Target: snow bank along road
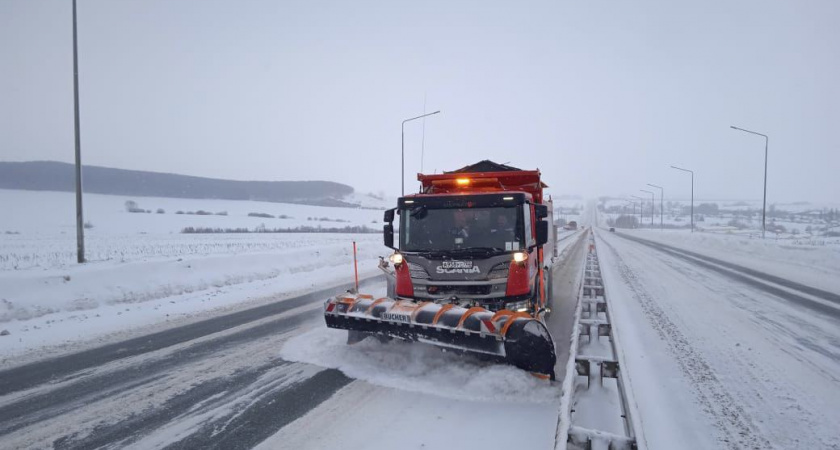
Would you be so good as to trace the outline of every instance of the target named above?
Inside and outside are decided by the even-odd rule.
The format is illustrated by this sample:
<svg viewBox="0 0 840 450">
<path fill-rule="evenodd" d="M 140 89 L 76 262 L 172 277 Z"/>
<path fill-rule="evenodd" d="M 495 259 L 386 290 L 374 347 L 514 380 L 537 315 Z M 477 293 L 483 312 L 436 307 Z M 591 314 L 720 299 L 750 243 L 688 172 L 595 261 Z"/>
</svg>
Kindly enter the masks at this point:
<svg viewBox="0 0 840 450">
<path fill-rule="evenodd" d="M 427 346 L 369 340 L 351 347 L 344 345 L 345 333 L 324 327 L 321 311 L 324 299 L 349 287 L 340 286 L 68 355 L 27 364 L 0 371 L 0 448 L 99 448 L 104 447 L 153 448 L 328 448 L 512 448 L 552 448 L 560 394 L 559 385 L 538 380 L 514 368 L 445 353 Z M 573 238 L 565 258 L 555 267 L 553 312 L 550 322 L 561 362 L 571 334 L 572 318 L 559 313 L 574 306 L 583 245 Z M 362 291 L 384 293 L 384 282 L 379 278 L 365 281 Z M 463 433 L 463 429 L 485 429 L 489 432 Z M 497 433 L 502 428 L 517 432 Z"/>
<path fill-rule="evenodd" d="M 649 448 L 780 448 L 839 449 L 840 397 L 840 296 L 783 277 L 772 276 L 747 267 L 628 234 L 598 232 L 605 280 L 614 307 L 627 360 L 628 372 Z"/>
</svg>

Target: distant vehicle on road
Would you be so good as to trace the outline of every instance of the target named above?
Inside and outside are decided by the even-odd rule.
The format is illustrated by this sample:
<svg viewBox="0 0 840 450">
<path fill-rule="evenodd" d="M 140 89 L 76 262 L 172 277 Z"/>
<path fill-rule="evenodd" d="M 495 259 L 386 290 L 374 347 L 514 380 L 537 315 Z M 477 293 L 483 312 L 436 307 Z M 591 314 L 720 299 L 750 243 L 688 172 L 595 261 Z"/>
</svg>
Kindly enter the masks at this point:
<svg viewBox="0 0 840 450">
<path fill-rule="evenodd" d="M 611 232 L 615 232 L 615 228 L 614 227 L 610 227 L 609 230 Z"/>
<path fill-rule="evenodd" d="M 578 229 L 578 225 L 576 221 L 570 221 L 566 226 L 565 224 L 564 229 L 569 230 L 576 230 Z"/>
</svg>

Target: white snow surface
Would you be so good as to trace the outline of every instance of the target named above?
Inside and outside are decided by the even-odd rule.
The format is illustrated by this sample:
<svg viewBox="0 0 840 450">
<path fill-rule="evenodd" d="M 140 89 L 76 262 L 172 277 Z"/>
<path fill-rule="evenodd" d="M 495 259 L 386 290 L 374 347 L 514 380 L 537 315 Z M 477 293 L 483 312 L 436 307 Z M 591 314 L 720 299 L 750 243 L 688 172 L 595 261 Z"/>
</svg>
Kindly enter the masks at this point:
<svg viewBox="0 0 840 450">
<path fill-rule="evenodd" d="M 546 403 L 525 403 L 501 401 L 475 401 L 446 398 L 434 395 L 372 385 L 363 381 L 354 381 L 325 402 L 302 417 L 288 425 L 256 447 L 261 450 L 285 449 L 352 450 L 378 450 L 411 449 L 423 450 L 464 449 L 505 450 L 518 449 L 548 449 L 554 447 L 554 427 L 557 413 L 556 406 Z"/>
<path fill-rule="evenodd" d="M 353 281 L 353 241 L 357 242 L 360 278 L 377 274 L 377 257 L 390 253 L 382 244 L 381 234 L 309 233 L 207 234 L 180 234 L 182 227 L 254 228 L 264 223 L 268 229 L 301 226 L 343 227 L 349 225 L 379 227 L 382 211 L 370 209 L 336 208 L 262 202 L 85 195 L 85 220 L 93 222 L 94 228 L 86 230 L 86 264 L 75 263 L 74 197 L 72 193 L 0 190 L 0 203 L 4 212 L 0 217 L 0 329 L 11 333 L 0 337 L 0 365 L 17 364 L 44 351 L 43 347 L 53 347 L 53 352 L 65 352 L 75 343 L 135 332 L 151 326 L 180 324 L 192 318 L 301 293 Z M 133 200 L 146 209 L 164 208 L 165 214 L 127 213 L 124 201 Z M 173 214 L 176 210 L 226 212 L 228 216 Z M 251 211 L 294 217 L 289 219 L 247 217 Z"/>
<path fill-rule="evenodd" d="M 298 226 L 342 227 L 349 225 L 366 225 L 371 228 L 381 229 L 383 211 L 374 209 L 327 207 L 254 201 L 166 198 L 91 194 L 84 194 L 84 220 L 94 226 L 86 231 L 89 240 L 94 241 L 100 236 L 151 234 L 178 234 L 184 227 L 254 228 L 262 224 L 269 228 L 292 228 Z M 65 236 L 71 245 L 71 250 L 75 252 L 75 195 L 70 192 L 0 190 L 0 203 L 4 211 L 0 218 L 0 234 L 8 232 L 20 233 L 19 238 Z M 140 208 L 153 211 L 150 213 L 130 213 L 126 211 L 125 201 L 134 200 Z M 270 214 L 276 218 L 248 217 L 250 213 Z M 200 211 L 212 213 L 211 215 L 191 215 L 185 213 Z M 163 214 L 156 214 L 158 208 L 165 210 Z M 223 211 L 228 215 L 216 215 Z M 10 235 L 3 235 L 3 241 Z M 185 214 L 175 214 L 180 210 Z M 279 218 L 282 214 L 289 218 Z M 73 262 L 72 257 L 65 262 Z"/>
<path fill-rule="evenodd" d="M 319 326 L 305 333 L 290 337 L 278 353 L 283 359 L 338 369 L 355 380 L 323 403 L 260 444 L 257 449 L 293 448 L 306 449 L 388 450 L 398 448 L 425 449 L 474 448 L 508 450 L 512 448 L 545 449 L 554 447 L 554 432 L 558 417 L 559 385 L 538 379 L 525 372 L 506 365 L 480 361 L 473 357 L 443 351 L 430 345 L 395 341 L 383 343 L 371 338 L 350 346 L 346 344 L 346 332 Z"/>
<path fill-rule="evenodd" d="M 393 340 L 387 343 L 382 343 L 372 337 L 350 346 L 346 345 L 347 331 L 319 327 L 287 340 L 280 352 L 280 357 L 289 361 L 303 362 L 340 370 L 350 377 L 381 386 L 453 399 L 469 401 L 497 401 L 513 403 L 559 403 L 560 394 L 558 386 L 532 376 L 526 372 L 504 364 L 480 361 L 472 356 L 443 351 L 431 345 Z"/>
<path fill-rule="evenodd" d="M 599 232 L 598 247 L 603 276 L 626 360 L 625 368 L 648 448 L 654 449 L 775 448 L 840 449 L 840 407 L 840 322 L 694 264 L 606 232 Z M 696 235 L 685 239 L 685 246 L 756 268 L 795 267 L 802 262 L 794 257 L 773 260 L 776 250 L 754 245 L 728 244 L 715 251 L 717 236 L 711 238 Z M 805 267 L 784 272 L 790 280 L 808 281 Z"/>
<path fill-rule="evenodd" d="M 830 292 L 840 292 L 840 245 L 812 245 L 796 244 L 795 241 L 768 239 L 764 240 L 736 234 L 722 234 L 702 232 L 692 233 L 688 230 L 619 230 L 620 232 L 673 246 L 756 270 Z"/>
</svg>

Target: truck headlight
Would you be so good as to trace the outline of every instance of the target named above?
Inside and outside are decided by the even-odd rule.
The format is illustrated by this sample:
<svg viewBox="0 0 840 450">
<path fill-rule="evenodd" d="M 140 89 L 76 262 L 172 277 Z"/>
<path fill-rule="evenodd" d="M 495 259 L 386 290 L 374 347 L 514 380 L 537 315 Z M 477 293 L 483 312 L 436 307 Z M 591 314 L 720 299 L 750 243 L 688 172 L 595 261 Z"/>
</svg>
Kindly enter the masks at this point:
<svg viewBox="0 0 840 450">
<path fill-rule="evenodd" d="M 391 256 L 390 254 L 389 260 L 395 265 L 403 264 L 404 260 L 403 256 L 399 253 L 394 252 Z"/>
<path fill-rule="evenodd" d="M 513 253 L 513 260 L 518 263 L 525 262 L 528 258 L 528 254 L 525 252 L 517 252 Z"/>
</svg>

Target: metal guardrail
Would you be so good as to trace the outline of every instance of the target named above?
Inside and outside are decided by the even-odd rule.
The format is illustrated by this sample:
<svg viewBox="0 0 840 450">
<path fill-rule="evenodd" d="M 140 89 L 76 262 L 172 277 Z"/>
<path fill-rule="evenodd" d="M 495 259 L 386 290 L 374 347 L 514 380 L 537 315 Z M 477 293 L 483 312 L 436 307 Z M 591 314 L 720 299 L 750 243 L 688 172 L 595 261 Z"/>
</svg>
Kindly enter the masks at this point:
<svg viewBox="0 0 840 450">
<path fill-rule="evenodd" d="M 561 411 L 556 438 L 556 449 L 608 449 L 612 450 L 637 449 L 636 435 L 628 406 L 626 386 L 621 372 L 618 344 L 613 334 L 612 317 L 607 299 L 593 234 L 590 233 L 575 318 L 577 333 L 572 337 L 570 357 L 561 402 Z M 605 338 L 610 345 L 604 345 Z"/>
</svg>

